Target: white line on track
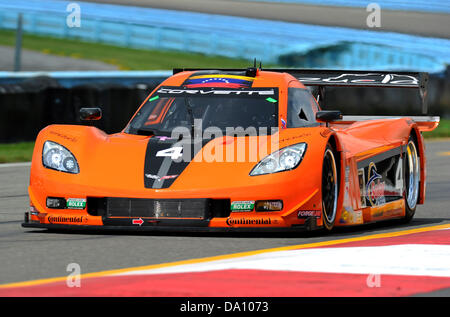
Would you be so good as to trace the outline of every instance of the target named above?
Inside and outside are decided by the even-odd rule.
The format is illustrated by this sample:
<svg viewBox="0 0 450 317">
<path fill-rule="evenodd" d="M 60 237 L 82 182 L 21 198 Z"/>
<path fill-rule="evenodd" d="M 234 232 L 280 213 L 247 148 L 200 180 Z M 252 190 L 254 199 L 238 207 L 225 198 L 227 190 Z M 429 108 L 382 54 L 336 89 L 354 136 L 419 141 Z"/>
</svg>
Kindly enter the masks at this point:
<svg viewBox="0 0 450 317">
<path fill-rule="evenodd" d="M 312 272 L 367 274 L 371 273 L 401 275 L 450 277 L 450 245 L 409 244 L 396 245 L 369 247 L 358 247 L 324 248 L 271 252 L 239 258 L 229 259 L 146 270 L 137 270 L 117 275 L 154 274 L 200 272 L 235 269 Z"/>
</svg>

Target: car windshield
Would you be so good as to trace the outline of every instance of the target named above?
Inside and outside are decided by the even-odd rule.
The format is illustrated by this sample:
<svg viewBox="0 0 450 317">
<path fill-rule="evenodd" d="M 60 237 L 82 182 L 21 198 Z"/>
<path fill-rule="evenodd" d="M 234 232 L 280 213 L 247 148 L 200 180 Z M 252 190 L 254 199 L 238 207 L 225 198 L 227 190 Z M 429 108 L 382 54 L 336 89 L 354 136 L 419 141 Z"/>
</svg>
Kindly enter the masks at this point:
<svg viewBox="0 0 450 317">
<path fill-rule="evenodd" d="M 239 88 L 235 89 L 215 88 L 200 88 L 192 89 L 180 87 L 160 87 L 147 101 L 131 121 L 125 132 L 133 134 L 170 134 L 173 129 L 181 127 L 191 129 L 195 121 L 198 126 L 199 121 L 203 130 L 211 127 L 220 129 L 225 134 L 229 131 L 228 128 L 255 128 L 258 134 L 271 134 L 278 125 L 278 88 Z"/>
</svg>

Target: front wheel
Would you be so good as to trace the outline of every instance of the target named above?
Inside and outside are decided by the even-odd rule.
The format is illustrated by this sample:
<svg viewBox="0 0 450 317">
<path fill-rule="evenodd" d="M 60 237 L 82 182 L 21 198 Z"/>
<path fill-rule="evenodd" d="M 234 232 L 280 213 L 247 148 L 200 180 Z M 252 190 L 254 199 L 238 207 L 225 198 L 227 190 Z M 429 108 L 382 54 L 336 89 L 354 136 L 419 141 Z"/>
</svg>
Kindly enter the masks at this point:
<svg viewBox="0 0 450 317">
<path fill-rule="evenodd" d="M 336 161 L 335 156 L 331 147 L 327 145 L 324 156 L 323 160 L 322 177 L 322 215 L 324 227 L 329 231 L 333 228 L 335 223 L 337 210 L 338 192 L 339 192 L 338 187 L 339 183 L 337 165 Z"/>
</svg>

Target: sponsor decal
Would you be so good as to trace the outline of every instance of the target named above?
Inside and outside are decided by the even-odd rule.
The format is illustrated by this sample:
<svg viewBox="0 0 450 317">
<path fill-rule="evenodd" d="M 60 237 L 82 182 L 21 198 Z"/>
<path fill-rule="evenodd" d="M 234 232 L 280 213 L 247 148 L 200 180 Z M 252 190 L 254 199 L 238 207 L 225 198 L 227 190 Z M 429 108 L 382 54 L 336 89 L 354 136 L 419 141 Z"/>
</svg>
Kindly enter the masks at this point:
<svg viewBox="0 0 450 317">
<path fill-rule="evenodd" d="M 212 95 L 212 96 L 216 95 L 249 96 L 275 96 L 275 90 L 271 88 L 272 89 L 256 89 L 248 90 L 242 89 L 236 90 L 230 89 L 224 90 L 202 89 L 194 89 L 172 88 L 166 88 L 168 87 L 159 89 L 157 93 L 161 95 L 167 94 L 172 95 Z"/>
<path fill-rule="evenodd" d="M 401 74 L 394 74 L 396 73 L 389 74 L 371 73 L 361 74 L 349 73 L 345 73 L 337 76 L 323 77 L 318 76 L 312 77 L 304 77 L 298 78 L 301 82 L 305 84 L 310 83 L 318 83 L 323 82 L 327 83 L 346 84 L 350 83 L 359 84 L 371 84 L 399 85 L 414 86 L 419 84 L 419 79 L 413 76 Z"/>
<path fill-rule="evenodd" d="M 272 224 L 272 222 L 271 218 L 233 218 L 229 217 L 228 219 L 227 217 L 226 223 L 228 226 L 239 225 L 268 225 Z"/>
<path fill-rule="evenodd" d="M 155 138 L 159 139 L 161 141 L 171 140 L 173 138 L 166 136 L 155 136 Z"/>
<path fill-rule="evenodd" d="M 360 192 L 361 203 L 361 207 L 366 207 L 366 202 L 365 195 L 366 197 L 365 190 L 365 179 L 364 168 L 360 168 L 359 170 L 358 168 L 358 180 Z"/>
<path fill-rule="evenodd" d="M 214 87 L 237 88 L 246 88 L 251 87 L 254 79 L 253 77 L 241 76 L 237 75 L 217 74 L 211 74 L 207 75 L 202 75 L 192 76 L 185 81 L 184 86 L 189 88 L 204 87 Z"/>
<path fill-rule="evenodd" d="M 137 218 L 139 219 L 132 219 L 132 223 L 133 225 L 137 225 L 141 226 L 144 222 L 145 221 L 141 218 Z"/>
<path fill-rule="evenodd" d="M 146 176 L 147 178 L 155 180 L 160 181 L 168 179 L 172 179 L 177 177 L 180 175 L 171 175 L 161 176 L 150 174 L 145 174 L 145 178 Z"/>
<path fill-rule="evenodd" d="M 88 219 L 87 217 L 83 216 L 48 216 L 47 221 L 52 224 L 63 223 L 87 223 Z"/>
<path fill-rule="evenodd" d="M 38 214 L 37 216 L 40 222 L 44 222 L 45 218 L 47 215 L 47 213 L 38 213 Z"/>
<path fill-rule="evenodd" d="M 274 103 L 278 102 L 277 101 L 277 100 L 270 97 L 266 98 L 266 101 Z"/>
<path fill-rule="evenodd" d="M 66 202 L 66 207 L 69 209 L 84 209 L 86 206 L 86 199 L 78 198 L 68 198 Z"/>
<path fill-rule="evenodd" d="M 289 142 L 293 142 L 298 140 L 302 140 L 303 139 L 311 136 L 313 134 L 309 133 L 302 133 L 297 135 L 284 138 L 279 140 L 280 143 Z M 285 120 L 283 119 L 282 119 L 283 121 Z"/>
<path fill-rule="evenodd" d="M 382 179 L 381 175 L 377 173 L 376 166 L 373 162 L 370 162 L 368 170 L 368 181 L 365 188 L 366 192 L 366 199 L 370 202 L 371 206 L 377 206 L 386 203 L 385 196 L 385 183 Z"/>
<path fill-rule="evenodd" d="M 55 131 L 50 131 L 49 133 L 57 136 L 61 138 L 72 142 L 76 142 L 78 140 L 75 137 L 71 136 Z"/>
<path fill-rule="evenodd" d="M 320 218 L 322 213 L 321 210 L 300 210 L 296 212 L 298 213 L 297 214 L 298 218 L 304 218 L 311 217 Z"/>
<path fill-rule="evenodd" d="M 231 204 L 231 211 L 237 212 L 235 211 L 252 211 L 254 208 L 255 201 L 233 201 Z"/>
<path fill-rule="evenodd" d="M 403 201 L 401 200 L 396 200 L 398 201 L 393 201 L 381 206 L 377 206 L 371 209 L 371 217 L 374 218 L 386 218 L 391 217 L 400 216 L 404 215 L 404 208 Z"/>
<path fill-rule="evenodd" d="M 344 209 L 341 214 L 340 221 L 340 223 L 347 224 L 362 224 L 363 222 L 362 212 L 361 210 L 355 211 L 350 207 L 344 207 Z"/>
</svg>

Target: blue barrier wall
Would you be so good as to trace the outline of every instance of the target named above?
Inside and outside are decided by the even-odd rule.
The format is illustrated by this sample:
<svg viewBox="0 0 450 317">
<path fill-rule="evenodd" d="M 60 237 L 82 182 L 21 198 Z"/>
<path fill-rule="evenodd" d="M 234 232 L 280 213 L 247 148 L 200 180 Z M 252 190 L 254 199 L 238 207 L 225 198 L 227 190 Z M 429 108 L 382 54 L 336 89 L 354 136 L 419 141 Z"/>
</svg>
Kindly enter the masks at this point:
<svg viewBox="0 0 450 317">
<path fill-rule="evenodd" d="M 264 63 L 277 63 L 281 60 L 292 61 L 291 66 L 317 68 L 370 69 L 402 69 L 433 72 L 442 72 L 450 61 L 450 40 L 423 37 L 396 33 L 359 30 L 337 27 L 329 27 L 197 13 L 81 2 L 81 27 L 69 28 L 66 22 L 68 1 L 42 0 L 0 0 L 0 29 L 16 29 L 18 12 L 24 15 L 24 30 L 30 33 L 119 45 L 129 47 L 165 50 L 175 50 L 247 59 L 251 61 L 256 58 Z"/>
<path fill-rule="evenodd" d="M 320 1 L 314 0 L 245 0 L 243 1 L 260 2 L 289 3 L 332 6 L 357 7 L 367 7 L 368 4 L 373 3 L 380 5 L 381 9 L 407 11 L 429 12 L 442 13 L 450 13 L 450 1 L 446 0 L 375 0 L 318 0 Z"/>
<path fill-rule="evenodd" d="M 38 77 L 47 77 L 51 78 L 57 82 L 59 86 L 66 88 L 71 88 L 75 86 L 84 85 L 103 83 L 114 84 L 126 87 L 134 87 L 141 84 L 157 86 L 164 80 L 172 75 L 172 71 L 166 70 L 159 71 L 64 71 L 42 72 L 12 72 L 0 71 L 0 85 L 5 84 L 9 85 L 20 84 L 27 80 L 28 80 Z"/>
</svg>

